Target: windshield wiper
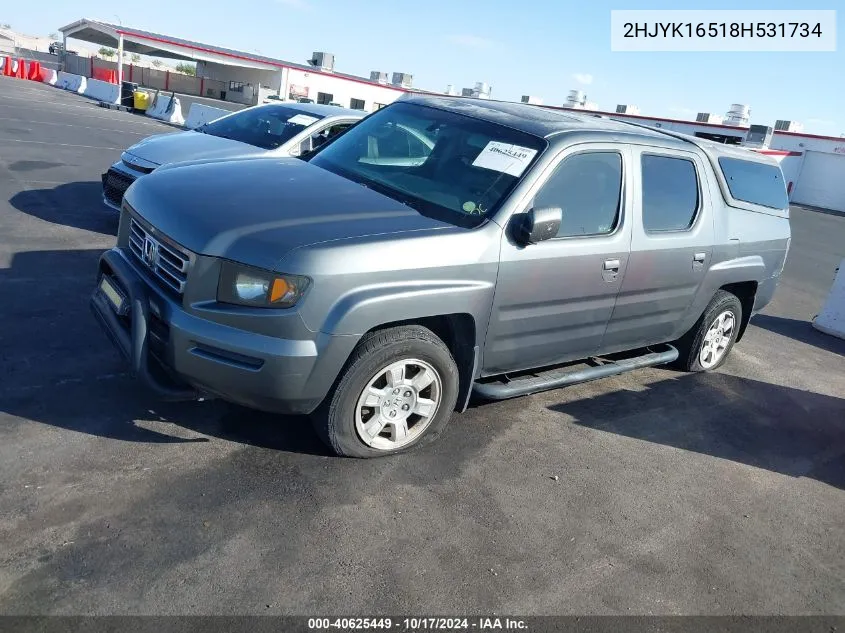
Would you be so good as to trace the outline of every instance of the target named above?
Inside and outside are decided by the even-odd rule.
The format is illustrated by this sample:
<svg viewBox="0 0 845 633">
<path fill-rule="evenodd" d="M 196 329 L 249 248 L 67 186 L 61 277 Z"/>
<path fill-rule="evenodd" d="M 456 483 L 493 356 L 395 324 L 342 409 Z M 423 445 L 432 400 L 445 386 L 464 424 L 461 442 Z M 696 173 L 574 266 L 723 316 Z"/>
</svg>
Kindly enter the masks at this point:
<svg viewBox="0 0 845 633">
<path fill-rule="evenodd" d="M 371 180 L 370 183 L 359 183 L 367 188 L 375 190 L 382 194 L 395 200 L 421 213 L 423 212 L 423 205 L 415 198 L 396 189 Z"/>
</svg>

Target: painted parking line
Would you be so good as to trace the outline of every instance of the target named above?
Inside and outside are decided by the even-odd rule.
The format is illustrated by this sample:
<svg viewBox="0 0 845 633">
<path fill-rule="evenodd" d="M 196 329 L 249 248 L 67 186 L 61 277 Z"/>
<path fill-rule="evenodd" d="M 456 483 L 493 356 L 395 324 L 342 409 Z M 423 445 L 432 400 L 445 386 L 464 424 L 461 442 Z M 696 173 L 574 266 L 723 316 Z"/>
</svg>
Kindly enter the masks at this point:
<svg viewBox="0 0 845 633">
<path fill-rule="evenodd" d="M 136 118 L 118 118 L 113 116 L 83 113 L 69 113 L 73 119 L 83 117 L 87 118 L 113 121 L 116 124 L 126 124 L 132 126 L 137 126 L 159 130 L 164 130 L 168 129 L 177 130 L 177 128 L 141 118 L 134 115 L 132 116 Z M 28 112 L 40 112 L 45 115 L 61 112 L 64 108 L 60 107 L 52 110 L 33 108 L 28 108 Z M 114 130 L 118 132 L 128 132 L 128 130 Z"/>
<path fill-rule="evenodd" d="M 41 94 L 34 102 L 32 97 L 18 95 L 0 94 L 0 100 L 25 103 L 29 107 L 45 107 L 50 106 L 54 107 L 91 110 L 99 107 L 95 101 L 87 99 L 81 96 L 77 98 L 72 98 L 69 93 L 66 95 L 58 95 L 69 98 L 56 100 L 40 98 Z"/>
<path fill-rule="evenodd" d="M 0 139 L 0 143 L 5 142 L 11 142 L 31 144 L 47 145 L 59 147 L 65 147 L 80 148 L 104 150 L 109 150 L 120 151 L 122 148 L 102 146 L 93 146 L 74 144 L 57 143 L 53 142 L 12 139 Z"/>
<path fill-rule="evenodd" d="M 61 109 L 65 109 L 69 108 L 92 111 L 98 111 L 94 108 L 100 109 L 94 101 L 85 100 L 79 101 L 74 103 L 70 101 L 55 101 L 41 100 L 34 102 L 29 98 L 10 95 L 4 95 L 0 94 L 0 100 L 17 101 L 21 101 L 26 103 L 27 107 L 31 109 L 40 107 L 51 106 Z M 152 121 L 138 121 L 139 123 L 154 124 Z M 120 121 L 121 117 L 109 117 Z M 128 118 L 122 118 L 122 120 L 132 120 Z M 119 114 L 129 114 L 121 112 Z M 114 112 L 113 114 L 118 114 L 118 112 Z"/>
<path fill-rule="evenodd" d="M 62 185 L 67 184 L 67 181 L 61 181 L 39 180 L 21 179 L 15 178 L 16 182 L 28 184 L 34 184 L 57 185 Z"/>
<path fill-rule="evenodd" d="M 36 111 L 40 109 L 50 112 L 55 112 L 69 108 L 89 111 L 85 113 L 74 113 L 73 116 L 77 117 L 81 116 L 99 119 L 106 119 L 120 123 L 125 123 L 158 129 L 175 129 L 168 125 L 133 114 L 125 117 L 128 113 L 120 112 L 113 112 L 103 115 L 92 113 L 100 110 L 94 103 L 83 98 L 74 99 L 75 93 L 65 93 L 61 92 L 54 96 L 67 97 L 67 99 L 53 100 L 46 100 L 40 99 L 34 103 L 31 98 L 0 94 L 0 100 L 21 101 L 26 103 L 28 111 Z M 50 92 L 33 91 L 33 94 L 46 95 Z"/>
<path fill-rule="evenodd" d="M 13 121 L 27 123 L 35 125 L 47 125 L 68 127 L 110 132 L 114 132 L 127 134 L 144 135 L 149 134 L 146 132 L 138 132 L 134 131 L 109 128 L 105 128 L 72 124 L 47 121 L 36 121 L 28 119 L 5 117 L 0 117 L 0 121 Z"/>
</svg>

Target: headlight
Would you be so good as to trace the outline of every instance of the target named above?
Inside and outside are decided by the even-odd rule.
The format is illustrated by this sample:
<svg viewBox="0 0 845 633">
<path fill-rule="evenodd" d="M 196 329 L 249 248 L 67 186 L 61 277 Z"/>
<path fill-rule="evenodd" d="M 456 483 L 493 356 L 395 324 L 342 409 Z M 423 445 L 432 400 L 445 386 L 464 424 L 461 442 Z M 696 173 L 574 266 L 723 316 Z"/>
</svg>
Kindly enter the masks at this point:
<svg viewBox="0 0 845 633">
<path fill-rule="evenodd" d="M 307 288 L 310 280 L 303 276 L 279 274 L 230 262 L 223 261 L 218 285 L 217 298 L 219 302 L 248 306 L 286 308 L 295 305 Z"/>
</svg>

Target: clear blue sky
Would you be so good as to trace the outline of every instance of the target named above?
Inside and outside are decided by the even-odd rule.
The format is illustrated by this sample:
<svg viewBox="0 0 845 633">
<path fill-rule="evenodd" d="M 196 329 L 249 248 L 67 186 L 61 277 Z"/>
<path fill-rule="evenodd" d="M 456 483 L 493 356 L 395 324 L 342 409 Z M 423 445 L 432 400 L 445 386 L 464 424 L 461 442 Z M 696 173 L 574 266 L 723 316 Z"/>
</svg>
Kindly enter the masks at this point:
<svg viewBox="0 0 845 633">
<path fill-rule="evenodd" d="M 368 75 L 370 70 L 411 72 L 417 88 L 444 90 L 447 84 L 468 88 L 479 80 L 491 84 L 494 98 L 516 100 L 523 94 L 539 95 L 546 104 L 562 105 L 568 90 L 580 88 L 605 111 L 620 103 L 637 104 L 645 115 L 690 118 L 701 110 L 723 115 L 733 102 L 751 105 L 753 122 L 772 124 L 778 118 L 802 121 L 807 132 L 830 135 L 845 134 L 845 54 L 841 43 L 836 53 L 611 53 L 609 36 L 610 10 L 616 8 L 658 9 L 703 8 L 699 2 L 640 0 L 636 3 L 602 0 L 533 0 L 525 3 L 512 0 L 365 0 L 355 3 L 332 0 L 251 0 L 199 2 L 164 1 L 118 2 L 111 0 L 42 0 L 34 4 L 9 1 L 0 13 L 0 22 L 9 22 L 16 31 L 42 36 L 84 16 L 144 29 L 303 63 L 316 49 L 334 53 L 338 71 Z M 731 9 L 837 9 L 842 0 L 818 0 L 809 6 L 781 0 L 736 0 L 705 7 Z M 837 30 L 842 34 L 845 9 L 837 14 Z"/>
</svg>

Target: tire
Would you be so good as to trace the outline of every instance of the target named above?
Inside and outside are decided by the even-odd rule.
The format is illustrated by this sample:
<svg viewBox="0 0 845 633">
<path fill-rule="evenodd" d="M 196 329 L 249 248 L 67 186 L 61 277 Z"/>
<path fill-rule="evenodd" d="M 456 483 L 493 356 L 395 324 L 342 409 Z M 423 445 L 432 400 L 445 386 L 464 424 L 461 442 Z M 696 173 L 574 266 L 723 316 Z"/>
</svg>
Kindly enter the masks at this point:
<svg viewBox="0 0 845 633">
<path fill-rule="evenodd" d="M 675 363 L 678 368 L 690 372 L 712 371 L 720 367 L 728 356 L 736 341 L 742 320 L 742 304 L 736 296 L 724 290 L 719 290 L 709 303 L 702 316 L 696 323 L 675 345 L 679 352 L 679 357 Z M 721 332 L 715 322 L 717 318 L 723 318 Z M 714 356 L 703 352 L 706 345 Z M 728 330 L 728 320 L 732 320 L 732 324 Z M 720 335 L 721 341 L 715 339 Z M 716 328 L 715 332 L 710 328 Z"/>
<path fill-rule="evenodd" d="M 337 455 L 364 458 L 383 456 L 402 452 L 434 440 L 448 424 L 456 403 L 459 386 L 459 377 L 457 365 L 447 346 L 429 329 L 419 326 L 403 326 L 372 332 L 362 339 L 341 372 L 332 390 L 312 417 L 315 431 Z"/>
</svg>

